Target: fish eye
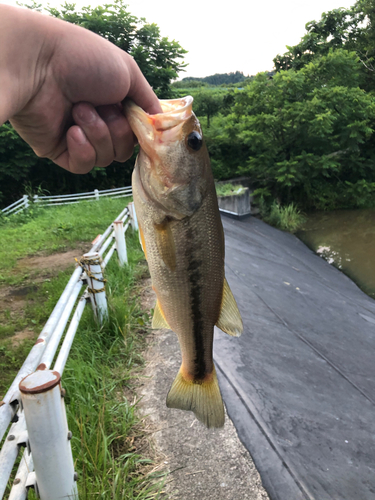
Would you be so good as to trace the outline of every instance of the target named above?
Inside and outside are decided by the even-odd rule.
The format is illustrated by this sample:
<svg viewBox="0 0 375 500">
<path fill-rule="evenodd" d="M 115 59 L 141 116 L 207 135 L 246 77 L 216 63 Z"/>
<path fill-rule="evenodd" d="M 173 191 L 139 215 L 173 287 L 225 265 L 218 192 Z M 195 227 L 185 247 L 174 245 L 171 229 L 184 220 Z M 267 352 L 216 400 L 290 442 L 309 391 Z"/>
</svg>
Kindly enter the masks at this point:
<svg viewBox="0 0 375 500">
<path fill-rule="evenodd" d="M 192 149 L 195 151 L 199 151 L 202 146 L 203 142 L 202 137 L 198 132 L 194 131 L 187 136 L 187 145 Z"/>
</svg>

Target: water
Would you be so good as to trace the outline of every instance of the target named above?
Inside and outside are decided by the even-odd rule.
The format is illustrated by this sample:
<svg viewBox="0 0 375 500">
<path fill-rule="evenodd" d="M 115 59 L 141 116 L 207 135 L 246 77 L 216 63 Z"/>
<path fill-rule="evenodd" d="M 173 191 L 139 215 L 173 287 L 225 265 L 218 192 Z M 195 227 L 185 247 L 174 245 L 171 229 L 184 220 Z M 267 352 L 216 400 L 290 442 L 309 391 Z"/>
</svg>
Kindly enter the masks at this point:
<svg viewBox="0 0 375 500">
<path fill-rule="evenodd" d="M 359 209 L 357 210 L 340 210 L 329 212 L 322 212 L 309 215 L 307 221 L 297 235 L 306 245 L 350 277 L 362 290 L 375 299 L 375 209 Z"/>
</svg>

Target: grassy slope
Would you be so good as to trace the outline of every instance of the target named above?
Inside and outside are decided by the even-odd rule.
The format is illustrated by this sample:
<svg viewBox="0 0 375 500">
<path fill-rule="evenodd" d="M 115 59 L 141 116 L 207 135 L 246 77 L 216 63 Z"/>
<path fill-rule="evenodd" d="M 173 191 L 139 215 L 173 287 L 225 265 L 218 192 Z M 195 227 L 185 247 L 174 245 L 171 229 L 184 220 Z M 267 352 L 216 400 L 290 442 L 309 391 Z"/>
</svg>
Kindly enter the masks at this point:
<svg viewBox="0 0 375 500">
<path fill-rule="evenodd" d="M 110 319 L 102 328 L 95 324 L 90 307 L 86 307 L 63 377 L 63 385 L 67 391 L 66 403 L 70 429 L 73 433 L 72 446 L 76 470 L 79 475 L 79 489 L 80 499 L 92 498 L 121 499 L 150 499 L 159 497 L 160 485 L 155 477 L 147 476 L 148 459 L 141 456 L 136 445 L 142 438 L 142 430 L 133 401 L 128 401 L 123 392 L 131 387 L 135 371 L 142 363 L 141 353 L 144 340 L 142 325 L 148 320 L 141 313 L 136 281 L 146 269 L 136 235 L 129 232 L 127 236 L 129 266 L 119 270 L 115 256 L 106 268 L 107 290 L 109 299 Z M 24 223 L 8 223 L 0 227 L 0 234 L 7 243 L 8 253 L 13 252 L 19 258 L 39 250 L 50 252 L 74 247 L 76 241 L 91 240 L 115 218 L 124 206 L 125 200 L 107 200 L 94 204 L 85 204 L 44 210 L 35 218 Z M 39 332 L 71 275 L 70 269 L 52 280 L 42 283 L 31 302 L 25 319 Z M 14 350 L 6 336 L 0 342 L 0 371 L 5 374 L 1 381 L 3 392 L 20 366 L 30 346 L 29 340 Z M 8 266 L 1 269 L 5 282 L 23 280 L 18 276 L 14 257 L 8 260 Z M 4 244 L 0 251 L 5 257 Z"/>
<path fill-rule="evenodd" d="M 54 207 L 49 207 L 35 211 L 31 210 L 31 215 L 22 213 L 17 216 L 10 218 L 0 228 L 1 245 L 0 250 L 0 283 L 16 284 L 22 277 L 22 273 L 15 272 L 15 267 L 18 259 L 40 252 L 49 253 L 65 251 L 74 247 L 77 241 L 92 241 L 100 231 L 104 231 L 130 200 L 130 198 L 120 198 L 118 199 L 102 199 L 98 202 L 84 202 L 77 204 Z"/>
<path fill-rule="evenodd" d="M 19 287 L 30 287 L 30 292 L 25 298 L 25 306 L 14 314 L 5 304 L 0 309 L 0 398 L 10 384 L 34 342 L 33 336 L 37 337 L 53 309 L 74 268 L 74 262 L 64 271 L 46 275 L 43 269 L 27 269 L 27 257 L 36 253 L 48 254 L 65 251 L 74 248 L 78 242 L 93 240 L 98 233 L 103 232 L 128 203 L 131 198 L 105 199 L 98 202 L 87 202 L 71 205 L 42 209 L 30 214 L 24 213 L 11 218 L 0 226 L 0 288 Z M 13 346 L 10 339 L 13 334 L 22 331 L 28 331 L 31 338 Z M 26 258 L 26 267 L 17 268 L 17 259 Z"/>
</svg>

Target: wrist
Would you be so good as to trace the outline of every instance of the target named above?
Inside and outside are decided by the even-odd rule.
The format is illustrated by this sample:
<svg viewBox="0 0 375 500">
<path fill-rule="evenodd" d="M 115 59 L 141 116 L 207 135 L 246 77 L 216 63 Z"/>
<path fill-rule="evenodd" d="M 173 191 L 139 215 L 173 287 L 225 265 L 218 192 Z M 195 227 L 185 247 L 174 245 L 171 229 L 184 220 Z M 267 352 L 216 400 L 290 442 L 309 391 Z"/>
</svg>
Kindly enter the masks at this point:
<svg viewBox="0 0 375 500">
<path fill-rule="evenodd" d="M 49 27 L 48 18 L 41 14 L 24 9 L 0 4 L 0 116 L 0 124 L 8 120 L 21 111 L 30 100 L 35 96 L 43 82 L 48 60 L 53 52 L 55 36 Z"/>
</svg>

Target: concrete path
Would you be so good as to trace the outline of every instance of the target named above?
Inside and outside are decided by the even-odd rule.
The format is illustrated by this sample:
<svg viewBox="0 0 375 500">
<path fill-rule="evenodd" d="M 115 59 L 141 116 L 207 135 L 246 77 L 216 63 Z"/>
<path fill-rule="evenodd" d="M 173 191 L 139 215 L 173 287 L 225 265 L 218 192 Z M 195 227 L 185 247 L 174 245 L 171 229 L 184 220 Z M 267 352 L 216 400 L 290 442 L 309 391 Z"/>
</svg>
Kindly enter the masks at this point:
<svg viewBox="0 0 375 500">
<path fill-rule="evenodd" d="M 165 404 L 166 396 L 181 364 L 181 356 L 177 337 L 171 330 L 153 330 L 148 338 L 149 346 L 146 355 L 146 369 L 141 378 L 142 384 L 137 392 L 142 396 L 141 407 L 144 414 L 148 416 L 147 421 L 151 422 L 149 433 L 162 469 L 168 473 L 164 490 L 169 500 L 270 500 L 263 487 L 260 477 L 248 452 L 241 443 L 231 420 L 227 417 L 223 429 L 208 429 L 196 419 L 192 413 L 174 409 L 168 409 Z M 143 293 L 143 304 L 146 311 L 155 306 L 155 296 L 151 288 L 151 280 L 148 280 Z"/>
<path fill-rule="evenodd" d="M 252 456 L 271 500 L 313 500 L 375 500 L 375 302 L 362 292 L 351 280 L 317 256 L 295 237 L 277 230 L 254 218 L 242 222 L 223 218 L 226 240 L 226 275 L 243 317 L 245 329 L 241 338 L 232 338 L 217 330 L 215 334 L 214 351 L 219 380 L 228 412 L 242 441 Z"/>
</svg>

